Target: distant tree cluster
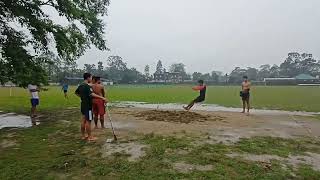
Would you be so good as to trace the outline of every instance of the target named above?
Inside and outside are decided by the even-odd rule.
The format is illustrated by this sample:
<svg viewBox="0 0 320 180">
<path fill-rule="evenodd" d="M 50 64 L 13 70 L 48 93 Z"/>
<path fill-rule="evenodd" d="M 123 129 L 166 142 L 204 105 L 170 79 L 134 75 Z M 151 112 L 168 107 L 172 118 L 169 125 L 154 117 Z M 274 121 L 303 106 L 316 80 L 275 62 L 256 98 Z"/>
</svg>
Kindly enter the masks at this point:
<svg viewBox="0 0 320 180">
<path fill-rule="evenodd" d="M 283 63 L 280 64 L 280 66 L 276 65 L 272 65 L 267 64 L 261 65 L 259 69 L 249 67 L 245 69 L 243 68 L 237 67 L 230 73 L 228 83 L 238 83 L 242 81 L 242 76 L 247 75 L 251 80 L 256 81 L 262 81 L 266 78 L 292 77 L 294 77 L 300 74 L 308 74 L 312 76 L 316 77 L 320 75 L 320 61 L 314 59 L 312 55 L 305 53 L 301 54 L 295 52 L 287 54 L 288 56 Z"/>
<path fill-rule="evenodd" d="M 187 74 L 184 63 L 174 63 L 169 67 L 169 71 L 164 68 L 161 60 L 159 60 L 153 73 L 151 71 L 149 65 L 146 65 L 143 73 L 139 72 L 137 69 L 128 67 L 126 62 L 119 56 L 109 56 L 106 60 L 106 65 L 101 61 L 96 64 L 85 64 L 83 69 L 78 69 L 76 63 L 57 63 L 49 65 L 47 68 L 50 80 L 54 82 L 61 82 L 66 77 L 81 77 L 84 72 L 88 72 L 113 81 L 117 83 L 144 83 L 153 81 L 156 75 L 177 74 L 181 77 L 181 82 L 190 80 L 195 81 L 202 79 L 207 82 L 213 83 L 228 83 L 233 84 L 241 82 L 244 75 L 248 76 L 253 81 L 262 81 L 266 78 L 285 77 L 294 77 L 302 73 L 309 74 L 315 77 L 320 75 L 320 62 L 314 59 L 312 55 L 310 54 L 289 53 L 288 56 L 280 66 L 266 64 L 262 65 L 258 68 L 248 67 L 246 68 L 236 67 L 229 73 L 225 74 L 219 71 L 213 71 L 210 73 L 205 73 L 195 72 L 191 74 Z"/>
</svg>

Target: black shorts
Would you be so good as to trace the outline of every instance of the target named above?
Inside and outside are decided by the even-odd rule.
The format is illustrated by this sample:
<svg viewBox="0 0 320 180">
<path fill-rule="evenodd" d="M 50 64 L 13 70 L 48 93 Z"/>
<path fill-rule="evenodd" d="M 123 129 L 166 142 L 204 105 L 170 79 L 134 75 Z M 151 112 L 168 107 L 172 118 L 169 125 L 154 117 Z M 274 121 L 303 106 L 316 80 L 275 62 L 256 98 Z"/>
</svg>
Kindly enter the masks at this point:
<svg viewBox="0 0 320 180">
<path fill-rule="evenodd" d="M 66 92 L 67 94 L 67 90 L 63 90 L 65 94 Z"/>
<path fill-rule="evenodd" d="M 246 92 L 243 92 L 241 97 L 242 97 L 243 102 L 244 101 L 248 101 L 250 98 L 250 93 L 248 92 L 244 93 Z"/>
<path fill-rule="evenodd" d="M 198 96 L 195 100 L 194 98 L 194 102 L 197 103 L 203 102 L 205 99 L 204 97 Z"/>
<path fill-rule="evenodd" d="M 85 115 L 85 119 L 88 121 L 94 120 L 93 119 L 93 114 L 92 109 L 81 109 L 81 112 L 84 117 Z"/>
</svg>

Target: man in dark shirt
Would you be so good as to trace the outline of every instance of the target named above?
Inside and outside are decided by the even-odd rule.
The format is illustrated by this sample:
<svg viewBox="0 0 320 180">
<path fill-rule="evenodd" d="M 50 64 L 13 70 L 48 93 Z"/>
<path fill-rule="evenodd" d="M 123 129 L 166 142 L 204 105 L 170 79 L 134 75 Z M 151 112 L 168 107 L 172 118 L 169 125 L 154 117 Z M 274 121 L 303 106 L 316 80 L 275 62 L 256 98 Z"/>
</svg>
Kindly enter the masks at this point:
<svg viewBox="0 0 320 180">
<path fill-rule="evenodd" d="M 198 97 L 191 101 L 189 105 L 185 107 L 182 107 L 186 110 L 190 110 L 193 106 L 196 103 L 203 102 L 205 100 L 206 92 L 206 85 L 204 85 L 204 81 L 202 80 L 200 80 L 198 81 L 199 85 L 192 88 L 192 89 L 196 91 L 200 91 L 200 95 Z"/>
<path fill-rule="evenodd" d="M 97 139 L 91 135 L 91 120 L 93 119 L 92 110 L 92 98 L 99 98 L 105 101 L 105 98 L 94 93 L 93 92 L 91 87 L 89 84 L 92 80 L 92 75 L 89 73 L 84 73 L 83 78 L 84 78 L 84 82 L 80 85 L 78 87 L 75 92 L 75 94 L 81 98 L 81 112 L 83 116 L 82 118 L 81 127 L 82 138 L 83 140 L 88 139 L 89 141 L 93 141 Z M 87 137 L 85 136 L 85 132 L 87 132 Z"/>
</svg>

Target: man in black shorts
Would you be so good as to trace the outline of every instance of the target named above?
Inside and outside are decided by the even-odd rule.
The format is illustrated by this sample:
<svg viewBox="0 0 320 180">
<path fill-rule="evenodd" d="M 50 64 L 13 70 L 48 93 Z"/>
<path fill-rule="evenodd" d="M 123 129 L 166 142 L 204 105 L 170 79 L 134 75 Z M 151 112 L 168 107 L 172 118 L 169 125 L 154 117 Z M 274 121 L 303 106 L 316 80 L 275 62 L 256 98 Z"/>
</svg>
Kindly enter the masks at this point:
<svg viewBox="0 0 320 180">
<path fill-rule="evenodd" d="M 251 83 L 249 81 L 247 76 L 243 76 L 243 80 L 244 79 L 242 83 L 242 92 L 241 90 L 240 95 L 242 99 L 243 105 L 243 109 L 242 113 L 245 113 L 246 106 L 247 108 L 247 112 L 249 115 L 250 107 L 250 93 Z"/>
<path fill-rule="evenodd" d="M 92 98 L 99 98 L 103 100 L 105 100 L 105 98 L 94 93 L 93 92 L 91 87 L 89 84 L 92 80 L 92 75 L 89 73 L 84 73 L 83 78 L 84 78 L 84 82 L 80 85 L 78 87 L 75 92 L 75 94 L 81 98 L 81 112 L 83 116 L 82 117 L 81 128 L 82 138 L 83 140 L 88 139 L 89 141 L 93 141 L 97 139 L 91 135 L 91 120 L 93 119 L 92 110 Z M 85 136 L 85 132 L 87 132 L 87 136 Z"/>
<path fill-rule="evenodd" d="M 186 110 L 190 110 L 193 106 L 195 103 L 199 103 L 204 101 L 205 100 L 206 92 L 206 85 L 204 85 L 204 81 L 202 80 L 200 80 L 198 81 L 199 85 L 192 88 L 192 89 L 196 91 L 200 91 L 200 95 L 195 99 L 191 101 L 189 105 L 185 107 L 182 107 Z"/>
</svg>

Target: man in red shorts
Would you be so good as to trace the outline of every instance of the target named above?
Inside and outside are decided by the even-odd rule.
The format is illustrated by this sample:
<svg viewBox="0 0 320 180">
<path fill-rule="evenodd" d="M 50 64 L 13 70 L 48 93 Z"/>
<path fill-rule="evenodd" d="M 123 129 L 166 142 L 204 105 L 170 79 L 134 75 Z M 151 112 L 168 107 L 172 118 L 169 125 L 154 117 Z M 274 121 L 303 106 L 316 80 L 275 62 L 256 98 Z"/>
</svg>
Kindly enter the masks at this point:
<svg viewBox="0 0 320 180">
<path fill-rule="evenodd" d="M 105 106 L 105 102 L 106 103 L 108 102 L 98 98 L 93 98 L 93 111 L 94 117 L 95 129 L 98 128 L 98 120 L 100 120 L 101 126 L 101 128 L 105 128 L 104 125 Z M 105 95 L 104 86 L 102 85 L 100 77 L 96 76 L 95 76 L 93 81 L 92 88 L 94 93 L 100 96 L 105 97 Z"/>
</svg>

